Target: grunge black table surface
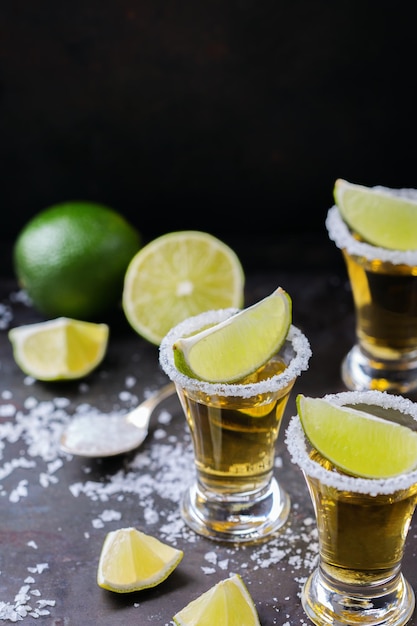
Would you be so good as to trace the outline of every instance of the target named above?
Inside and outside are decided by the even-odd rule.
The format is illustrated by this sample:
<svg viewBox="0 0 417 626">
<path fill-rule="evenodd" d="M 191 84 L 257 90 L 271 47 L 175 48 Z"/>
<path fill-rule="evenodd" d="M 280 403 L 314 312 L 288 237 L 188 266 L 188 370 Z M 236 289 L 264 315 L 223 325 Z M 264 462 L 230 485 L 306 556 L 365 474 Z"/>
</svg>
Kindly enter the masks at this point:
<svg viewBox="0 0 417 626">
<path fill-rule="evenodd" d="M 290 518 L 282 530 L 263 544 L 249 546 L 215 543 L 194 534 L 183 523 L 178 512 L 181 495 L 193 473 L 191 442 L 177 397 L 173 396 L 162 403 L 153 416 L 147 441 L 136 451 L 108 459 L 91 460 L 71 456 L 59 450 L 58 442 L 61 431 L 74 416 L 89 410 L 106 413 L 125 412 L 168 381 L 158 366 L 158 349 L 135 334 L 119 310 L 110 321 L 111 333 L 106 359 L 88 379 L 66 383 L 40 383 L 25 376 L 15 364 L 7 332 L 11 327 L 43 319 L 27 303 L 11 275 L 0 280 L 0 620 L 64 626 L 172 624 L 172 616 L 193 599 L 233 572 L 241 574 L 256 604 L 262 626 L 296 626 L 309 623 L 300 604 L 300 589 L 317 560 L 317 537 L 312 507 L 301 472 L 290 461 L 284 445 L 284 430 L 295 409 L 295 394 L 319 395 L 344 390 L 340 377 L 340 362 L 353 341 L 354 325 L 352 301 L 345 272 L 329 244 L 327 251 L 310 243 L 259 252 L 266 255 L 261 269 L 247 271 L 246 304 L 253 303 L 282 285 L 293 299 L 293 321 L 309 337 L 313 353 L 308 371 L 297 380 L 278 439 L 276 472 L 292 499 Z M 100 589 L 96 582 L 97 565 L 104 537 L 111 530 L 132 525 L 185 551 L 183 561 L 164 583 L 153 589 L 131 594 L 114 594 Z M 417 532 L 413 526 L 409 533 L 403 569 L 413 587 L 417 590 L 417 571 L 414 564 L 417 550 Z M 267 254 L 277 253 L 273 263 L 268 263 Z M 417 625 L 416 617 L 409 623 Z"/>
</svg>

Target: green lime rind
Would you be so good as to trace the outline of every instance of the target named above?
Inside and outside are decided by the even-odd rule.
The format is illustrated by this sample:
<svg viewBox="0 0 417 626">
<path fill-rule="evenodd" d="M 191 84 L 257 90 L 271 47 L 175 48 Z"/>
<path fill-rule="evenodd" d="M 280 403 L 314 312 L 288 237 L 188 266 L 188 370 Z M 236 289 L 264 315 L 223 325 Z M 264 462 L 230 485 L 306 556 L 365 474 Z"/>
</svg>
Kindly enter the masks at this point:
<svg viewBox="0 0 417 626">
<path fill-rule="evenodd" d="M 19 284 L 27 293 L 34 307 L 49 318 L 64 316 L 84 320 L 99 320 L 117 307 L 121 298 L 125 273 L 130 260 L 142 246 L 142 236 L 136 228 L 114 209 L 98 203 L 83 201 L 70 201 L 51 206 L 41 211 L 25 224 L 16 239 L 13 249 L 13 262 L 15 274 Z"/>
<path fill-rule="evenodd" d="M 218 382 L 229 383 L 238 381 L 251 374 L 268 361 L 282 346 L 288 334 L 292 319 L 292 302 L 288 293 L 279 287 L 266 298 L 219 323 L 192 336 L 178 339 L 174 344 L 174 363 L 178 370 L 189 377 L 214 383 Z"/>
<path fill-rule="evenodd" d="M 339 178 L 335 183 L 334 190 L 334 199 L 344 220 L 351 229 L 370 244 L 388 249 L 404 251 L 417 249 L 417 194 L 415 200 L 400 195 L 398 191 L 379 187 L 368 187 L 351 183 Z"/>
<path fill-rule="evenodd" d="M 370 413 L 345 406 L 334 405 L 330 401 L 320 398 L 312 398 L 299 394 L 296 399 L 297 411 L 305 434 L 311 445 L 325 458 L 340 470 L 357 477 L 370 478 L 389 478 L 417 469 L 417 432 L 405 426 L 376 416 Z"/>
</svg>

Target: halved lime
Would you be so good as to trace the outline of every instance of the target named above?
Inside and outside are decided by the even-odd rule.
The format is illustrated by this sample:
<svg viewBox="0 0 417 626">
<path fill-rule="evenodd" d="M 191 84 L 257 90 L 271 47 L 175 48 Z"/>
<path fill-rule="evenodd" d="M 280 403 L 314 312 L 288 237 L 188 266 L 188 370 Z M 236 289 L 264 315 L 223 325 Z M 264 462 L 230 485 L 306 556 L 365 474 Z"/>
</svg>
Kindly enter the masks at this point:
<svg viewBox="0 0 417 626">
<path fill-rule="evenodd" d="M 417 249 L 417 195 L 413 198 L 403 195 L 399 190 L 377 187 L 369 187 L 350 183 L 342 179 L 337 179 L 334 188 L 334 195 L 335 201 L 343 218 L 350 228 L 370 244 L 380 247 L 402 251 Z"/>
<path fill-rule="evenodd" d="M 255 605 L 240 575 L 235 574 L 219 582 L 190 603 L 173 617 L 174 624 L 180 626 L 261 626 Z"/>
<path fill-rule="evenodd" d="M 307 439 L 316 450 L 338 468 L 350 475 L 367 478 L 389 478 L 417 468 L 417 433 L 404 425 L 376 416 L 371 413 L 345 406 L 339 406 L 324 398 L 312 398 L 299 394 L 296 399 L 297 411 Z"/>
<path fill-rule="evenodd" d="M 84 322 L 70 318 L 62 317 L 57 319 L 12 328 L 8 334 L 13 349 L 14 359 L 23 372 L 38 380 L 49 381 L 76 379 L 83 377 L 92 372 L 102 361 L 106 353 L 109 335 L 109 325 L 102 323 Z"/>
<path fill-rule="evenodd" d="M 235 382 L 254 372 L 279 350 L 287 336 L 292 321 L 292 305 L 291 298 L 285 290 L 280 287 L 271 294 L 262 300 L 219 323 L 191 336 L 178 339 L 173 345 L 175 365 L 179 371 L 191 377 L 210 382 Z"/>
<path fill-rule="evenodd" d="M 104 589 L 118 593 L 127 593 L 153 587 L 164 581 L 175 569 L 183 557 L 183 551 L 166 544 L 154 537 L 146 534 L 132 527 L 128 527 L 109 532 L 104 541 L 100 556 L 97 574 L 97 584 Z"/>
<path fill-rule="evenodd" d="M 197 231 L 177 231 L 160 236 L 143 247 L 132 259 L 127 269 L 124 282 L 122 304 L 127 320 L 136 332 L 155 345 L 159 345 L 162 339 L 172 327 L 187 318 L 211 309 L 235 307 L 242 307 L 244 292 L 244 274 L 242 266 L 235 252 L 222 241 L 208 233 Z"/>
</svg>

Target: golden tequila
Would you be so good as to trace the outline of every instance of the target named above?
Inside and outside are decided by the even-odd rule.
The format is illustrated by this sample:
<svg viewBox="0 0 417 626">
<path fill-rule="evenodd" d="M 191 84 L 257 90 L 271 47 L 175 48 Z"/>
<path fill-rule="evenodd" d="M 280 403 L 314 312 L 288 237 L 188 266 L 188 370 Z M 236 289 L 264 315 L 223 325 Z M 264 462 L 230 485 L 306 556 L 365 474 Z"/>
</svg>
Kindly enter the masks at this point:
<svg viewBox="0 0 417 626">
<path fill-rule="evenodd" d="M 194 455 L 195 479 L 185 492 L 181 507 L 181 514 L 185 522 L 196 532 L 215 540 L 237 542 L 254 542 L 263 540 L 287 521 L 291 500 L 274 475 L 276 444 L 282 419 L 292 388 L 301 372 L 307 368 L 311 352 L 308 340 L 298 328 L 291 326 L 285 342 L 279 352 L 266 365 L 251 376 L 235 383 L 210 383 L 188 377 L 177 370 L 174 362 L 172 346 L 176 339 L 226 319 L 237 311 L 230 310 L 210 311 L 186 320 L 170 331 L 160 345 L 160 363 L 165 372 L 175 384 L 191 435 Z"/>
<path fill-rule="evenodd" d="M 396 574 L 403 555 L 404 544 L 417 501 L 417 483 L 388 494 L 357 493 L 327 485 L 316 478 L 306 475 L 306 479 L 315 509 L 320 543 L 321 568 L 329 576 L 347 584 L 368 585 L 383 578 L 390 579 Z M 336 471 L 335 467 L 321 456 L 316 450 L 309 456 L 327 470 L 332 472 Z"/>
<path fill-rule="evenodd" d="M 326 224 L 330 236 L 342 252 L 348 274 L 354 305 L 357 342 L 348 353 L 342 363 L 342 378 L 347 387 L 352 390 L 361 390 L 372 389 L 397 393 L 407 393 L 417 389 L 417 251 L 398 251 L 379 248 L 369 244 L 350 230 L 343 220 L 337 207 L 329 209 Z"/>
<path fill-rule="evenodd" d="M 349 277 L 357 315 L 357 331 L 359 342 L 372 357 L 390 360 L 407 359 L 409 355 L 414 359 L 417 352 L 417 266 L 389 263 L 377 258 L 370 260 L 350 254 L 345 249 L 343 253 Z"/>
<path fill-rule="evenodd" d="M 340 471 L 309 444 L 304 434 L 300 420 L 297 415 L 291 418 L 286 433 L 286 443 L 293 462 L 302 469 L 311 498 L 316 518 L 319 541 L 319 562 L 302 588 L 301 598 L 303 607 L 310 620 L 318 626 L 332 625 L 343 626 L 401 626 L 407 623 L 414 611 L 415 599 L 414 591 L 402 574 L 401 567 L 407 535 L 417 502 L 417 470 L 387 479 L 366 479 L 350 475 Z M 344 392 L 326 396 L 341 405 L 350 405 L 417 430 L 417 404 L 400 396 L 369 390 Z"/>
<path fill-rule="evenodd" d="M 200 484 L 205 489 L 214 490 L 219 494 L 249 493 L 261 489 L 270 481 L 274 467 L 275 453 L 275 446 L 282 418 L 294 380 L 278 391 L 261 393 L 253 397 L 243 398 L 231 396 L 206 395 L 204 392 L 179 388 L 178 392 L 186 417 L 193 441 L 196 470 Z M 282 360 L 275 358 L 253 375 L 250 380 L 242 381 L 248 384 L 260 381 L 283 372 L 286 366 Z"/>
</svg>

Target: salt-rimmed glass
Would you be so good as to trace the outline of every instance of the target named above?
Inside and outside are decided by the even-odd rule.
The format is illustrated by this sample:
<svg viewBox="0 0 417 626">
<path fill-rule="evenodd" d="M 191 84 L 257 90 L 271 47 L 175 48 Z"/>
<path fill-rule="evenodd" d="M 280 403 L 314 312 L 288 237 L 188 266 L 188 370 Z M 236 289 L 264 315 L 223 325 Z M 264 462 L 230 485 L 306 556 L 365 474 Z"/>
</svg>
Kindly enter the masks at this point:
<svg viewBox="0 0 417 626">
<path fill-rule="evenodd" d="M 342 378 L 348 389 L 355 390 L 373 389 L 398 393 L 407 393 L 417 389 L 417 250 L 399 251 L 374 246 L 354 236 L 342 218 L 337 206 L 333 206 L 329 211 L 325 222 L 329 236 L 342 252 L 349 277 L 355 309 L 357 342 L 344 358 L 341 370 Z M 378 186 L 373 189 L 417 201 L 417 190 L 410 189 L 394 190 Z"/>
<path fill-rule="evenodd" d="M 179 372 L 175 366 L 172 346 L 176 339 L 226 319 L 236 313 L 237 309 L 222 309 L 208 312 L 189 318 L 172 329 L 160 343 L 160 365 L 174 383 L 192 436 L 196 474 L 195 480 L 184 494 L 181 509 L 182 518 L 197 533 L 218 541 L 247 542 L 260 541 L 278 529 L 286 522 L 290 508 L 290 497 L 274 477 L 275 446 L 283 414 L 292 389 L 301 372 L 307 369 L 311 352 L 308 340 L 298 328 L 291 326 L 286 340 L 280 351 L 255 375 L 238 384 L 210 383 L 191 378 Z"/>
<path fill-rule="evenodd" d="M 301 596 L 303 608 L 313 623 L 319 625 L 400 626 L 407 623 L 414 611 L 415 601 L 414 591 L 401 572 L 401 566 L 407 534 L 417 501 L 417 470 L 388 479 L 364 479 L 340 473 L 311 447 L 304 434 L 299 417 L 295 415 L 291 418 L 284 437 L 292 460 L 302 470 L 309 490 L 316 516 L 319 540 L 319 563 L 304 585 Z M 401 396 L 373 390 L 369 391 L 350 391 L 324 396 L 335 404 L 354 407 L 402 424 L 417 431 L 417 404 Z"/>
</svg>

